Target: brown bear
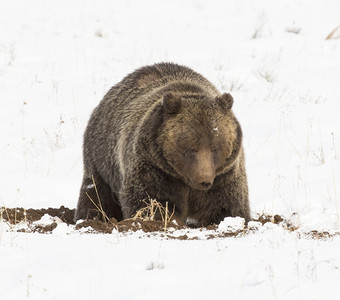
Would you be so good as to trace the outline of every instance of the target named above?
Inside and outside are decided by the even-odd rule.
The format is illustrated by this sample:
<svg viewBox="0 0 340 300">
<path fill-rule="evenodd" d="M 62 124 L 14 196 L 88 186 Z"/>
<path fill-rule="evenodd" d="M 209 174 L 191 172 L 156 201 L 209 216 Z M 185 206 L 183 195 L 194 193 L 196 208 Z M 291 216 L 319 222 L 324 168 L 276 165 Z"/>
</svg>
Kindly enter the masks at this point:
<svg viewBox="0 0 340 300">
<path fill-rule="evenodd" d="M 206 226 L 213 223 L 218 223 L 228 216 L 240 216 L 250 221 L 250 212 L 248 198 L 248 190 L 242 142 L 242 131 L 239 123 L 232 111 L 233 99 L 231 95 L 226 93 L 222 94 L 206 78 L 187 67 L 171 63 L 160 63 L 140 68 L 128 75 L 120 82 L 112 87 L 92 113 L 84 135 L 83 155 L 84 161 L 84 175 L 74 220 L 92 218 L 97 210 L 93 202 L 103 210 L 109 218 L 114 217 L 119 220 L 133 217 L 137 211 L 146 205 L 144 200 L 148 198 L 155 199 L 163 205 L 168 202 L 170 212 L 173 208 L 178 219 L 196 226 Z"/>
</svg>

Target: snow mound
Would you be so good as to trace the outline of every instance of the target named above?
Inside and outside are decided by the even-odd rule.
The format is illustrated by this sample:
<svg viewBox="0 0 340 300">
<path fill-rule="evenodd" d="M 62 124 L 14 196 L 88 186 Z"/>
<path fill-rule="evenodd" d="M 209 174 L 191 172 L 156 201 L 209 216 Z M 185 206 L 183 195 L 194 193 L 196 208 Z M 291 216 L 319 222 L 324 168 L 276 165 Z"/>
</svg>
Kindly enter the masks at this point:
<svg viewBox="0 0 340 300">
<path fill-rule="evenodd" d="M 43 226 L 50 225 L 54 223 L 60 224 L 64 222 L 58 217 L 53 217 L 48 214 L 44 214 L 41 218 L 40 220 L 33 222 L 33 225 L 38 225 Z"/>
<path fill-rule="evenodd" d="M 218 230 L 222 232 L 235 232 L 243 230 L 245 227 L 245 219 L 240 217 L 226 217 L 218 226 Z"/>
</svg>

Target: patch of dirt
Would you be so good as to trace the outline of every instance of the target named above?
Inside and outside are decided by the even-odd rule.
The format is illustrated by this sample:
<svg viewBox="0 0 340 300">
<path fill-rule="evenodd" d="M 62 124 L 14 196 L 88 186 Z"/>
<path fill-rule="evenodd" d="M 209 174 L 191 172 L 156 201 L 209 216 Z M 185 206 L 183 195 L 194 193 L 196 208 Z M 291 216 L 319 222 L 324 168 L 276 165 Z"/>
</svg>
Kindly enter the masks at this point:
<svg viewBox="0 0 340 300">
<path fill-rule="evenodd" d="M 75 209 L 70 209 L 63 206 L 59 208 L 35 209 L 29 208 L 31 209 L 17 208 L 10 208 L 0 207 L 0 218 L 8 222 L 13 225 L 17 224 L 24 221 L 32 222 L 40 220 L 45 214 L 47 214 L 53 217 L 57 217 L 61 219 L 61 220 L 69 225 L 72 224 L 76 224 L 73 220 Z"/>
<path fill-rule="evenodd" d="M 107 222 L 103 222 L 98 220 L 92 219 L 88 219 L 90 220 L 81 221 L 83 222 L 77 224 L 75 227 L 76 230 L 81 230 L 79 229 L 91 227 L 93 229 L 89 230 L 89 231 L 93 232 L 104 233 L 112 233 L 112 231 L 115 227 L 113 223 Z"/>
<path fill-rule="evenodd" d="M 42 233 L 50 233 L 58 226 L 57 221 L 47 225 L 36 224 L 36 225 L 32 223 L 39 220 L 46 214 L 52 217 L 57 217 L 68 225 L 75 225 L 75 229 L 78 230 L 85 228 L 92 227 L 88 232 L 101 233 L 112 233 L 112 230 L 115 229 L 120 232 L 136 231 L 141 230 L 147 233 L 156 232 L 164 232 L 164 222 L 157 220 L 143 220 L 139 218 L 122 220 L 119 223 L 116 219 L 112 218 L 105 222 L 98 219 L 88 219 L 76 224 L 73 219 L 75 211 L 75 209 L 70 209 L 63 206 L 59 208 L 36 209 L 10 208 L 0 207 L 0 219 L 5 221 L 12 225 L 16 225 L 22 222 L 27 222 L 30 226 L 30 231 Z M 172 222 L 168 223 L 167 227 L 173 230 L 189 228 L 183 224 L 179 225 L 178 219 L 176 223 Z M 25 231 L 25 229 L 18 229 L 19 232 Z"/>
<path fill-rule="evenodd" d="M 305 234 L 305 236 L 310 237 L 313 239 L 325 240 L 328 239 L 333 238 L 335 236 L 340 235 L 339 233 L 332 234 L 328 232 L 321 232 L 314 230 L 311 231 Z"/>
<path fill-rule="evenodd" d="M 104 222 L 98 219 L 92 219 L 81 221 L 76 224 L 73 220 L 75 209 L 70 209 L 62 206 L 58 208 L 37 209 L 11 208 L 0 207 L 0 220 L 3 220 L 9 224 L 14 226 L 20 223 L 24 223 L 29 226 L 16 230 L 19 232 L 26 232 L 51 233 L 57 227 L 60 220 L 68 225 L 75 225 L 73 229 L 88 233 L 112 233 L 113 229 L 119 232 L 135 232 L 139 230 L 147 234 L 144 236 L 151 236 L 155 235 L 169 239 L 188 240 L 200 239 L 196 236 L 189 237 L 191 227 L 186 226 L 184 223 L 177 219 L 174 221 L 168 222 L 166 230 L 165 230 L 163 221 L 137 218 L 123 220 L 119 222 L 116 219 L 112 218 Z M 257 229 L 245 227 L 244 229 L 233 232 L 224 232 L 218 231 L 218 225 L 212 224 L 206 227 L 198 229 L 205 232 L 205 238 L 208 239 L 243 236 L 257 231 Z M 279 215 L 272 216 L 263 214 L 253 221 L 259 222 L 263 225 L 267 223 L 281 224 L 287 230 L 293 232 L 299 229 Z M 327 232 L 320 232 L 315 230 L 302 235 L 315 239 L 329 239 L 340 234 L 331 234 Z M 60 219 L 53 220 L 50 224 L 45 224 L 33 223 L 38 221 L 46 214 L 52 217 L 56 217 Z M 181 235 L 171 235 L 175 230 L 184 230 Z"/>
<path fill-rule="evenodd" d="M 38 225 L 34 226 L 33 231 L 33 232 L 44 233 L 50 233 L 56 228 L 58 224 L 55 222 L 51 223 L 53 224 L 43 225 Z"/>
<path fill-rule="evenodd" d="M 259 216 L 258 219 L 253 220 L 259 222 L 263 225 L 269 222 L 276 224 L 282 223 L 283 219 L 280 215 L 277 215 L 277 214 L 273 216 L 263 214 Z"/>
<path fill-rule="evenodd" d="M 75 229 L 80 230 L 78 229 L 90 227 L 95 231 L 103 233 L 111 233 L 114 228 L 119 232 L 126 232 L 131 231 L 135 232 L 141 230 L 146 233 L 157 232 L 164 232 L 164 223 L 159 220 L 151 220 L 133 219 L 129 219 L 123 220 L 119 222 L 113 218 L 106 222 L 102 222 L 101 220 L 86 220 L 76 224 Z M 171 222 L 168 226 L 168 228 L 179 229 L 189 228 L 183 225 L 181 226 Z"/>
</svg>

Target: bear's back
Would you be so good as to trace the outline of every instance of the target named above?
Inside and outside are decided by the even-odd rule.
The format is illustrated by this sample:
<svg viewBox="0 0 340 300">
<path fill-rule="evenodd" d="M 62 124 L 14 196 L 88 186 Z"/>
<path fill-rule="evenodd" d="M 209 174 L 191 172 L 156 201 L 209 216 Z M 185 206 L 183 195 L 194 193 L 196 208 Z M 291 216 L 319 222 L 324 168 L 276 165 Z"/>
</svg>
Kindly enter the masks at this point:
<svg viewBox="0 0 340 300">
<path fill-rule="evenodd" d="M 176 84 L 184 84 L 193 85 L 199 87 L 203 91 L 205 90 L 206 92 L 213 91 L 214 93 L 218 93 L 214 85 L 204 77 L 200 74 L 185 66 L 180 65 L 172 63 L 159 63 L 150 66 L 146 66 L 141 68 L 130 74 L 133 80 L 132 85 L 137 87 L 144 92 L 160 88 L 166 88 L 166 86 Z"/>
<path fill-rule="evenodd" d="M 172 63 L 160 63 L 149 66 L 145 66 L 140 68 L 129 74 L 118 83 L 110 89 L 94 112 L 93 117 L 97 116 L 101 118 L 104 114 L 110 114 L 110 118 L 111 122 L 110 127 L 114 126 L 119 129 L 123 124 L 121 122 L 125 119 L 131 119 L 134 124 L 138 123 L 154 105 L 160 103 L 162 96 L 168 92 L 178 92 L 182 94 L 190 94 L 194 93 L 203 94 L 208 94 L 212 97 L 216 97 L 220 94 L 213 84 L 200 74 L 187 67 Z"/>
<path fill-rule="evenodd" d="M 109 98 L 114 99 L 119 102 L 126 103 L 126 101 L 137 100 L 138 102 L 138 97 L 152 93 L 160 93 L 164 90 L 171 90 L 172 92 L 176 92 L 176 90 L 181 88 L 190 92 L 191 87 L 197 90 L 198 89 L 202 92 L 218 95 L 219 93 L 213 84 L 200 74 L 185 66 L 172 63 L 159 63 L 152 65 L 142 67 L 129 74 L 118 83 L 108 92 L 104 98 Z"/>
</svg>

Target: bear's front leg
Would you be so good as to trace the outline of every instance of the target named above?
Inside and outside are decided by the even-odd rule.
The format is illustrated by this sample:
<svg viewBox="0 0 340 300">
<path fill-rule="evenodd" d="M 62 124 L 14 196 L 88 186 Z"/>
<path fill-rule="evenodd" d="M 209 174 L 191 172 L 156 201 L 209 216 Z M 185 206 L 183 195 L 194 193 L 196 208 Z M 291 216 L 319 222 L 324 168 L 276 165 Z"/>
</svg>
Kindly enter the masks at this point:
<svg viewBox="0 0 340 300">
<path fill-rule="evenodd" d="M 106 221 L 106 218 L 111 218 L 113 217 L 119 221 L 123 218 L 119 202 L 118 201 L 116 193 L 113 193 L 110 187 L 103 179 L 99 174 L 92 175 L 88 175 L 84 174 L 82 185 L 80 191 L 78 203 L 74 219 L 76 221 L 80 219 L 95 219 L 97 218 Z"/>
<path fill-rule="evenodd" d="M 150 199 L 155 200 L 161 204 L 165 208 L 168 201 L 168 208 L 170 215 L 174 210 L 175 217 L 185 221 L 188 209 L 188 198 L 189 190 L 188 186 L 181 181 L 157 170 L 149 170 L 147 174 L 143 172 L 142 174 L 135 174 L 129 178 L 125 178 L 120 195 L 120 201 L 124 218 L 129 218 L 134 217 L 139 210 L 145 207 L 150 203 Z"/>
</svg>

